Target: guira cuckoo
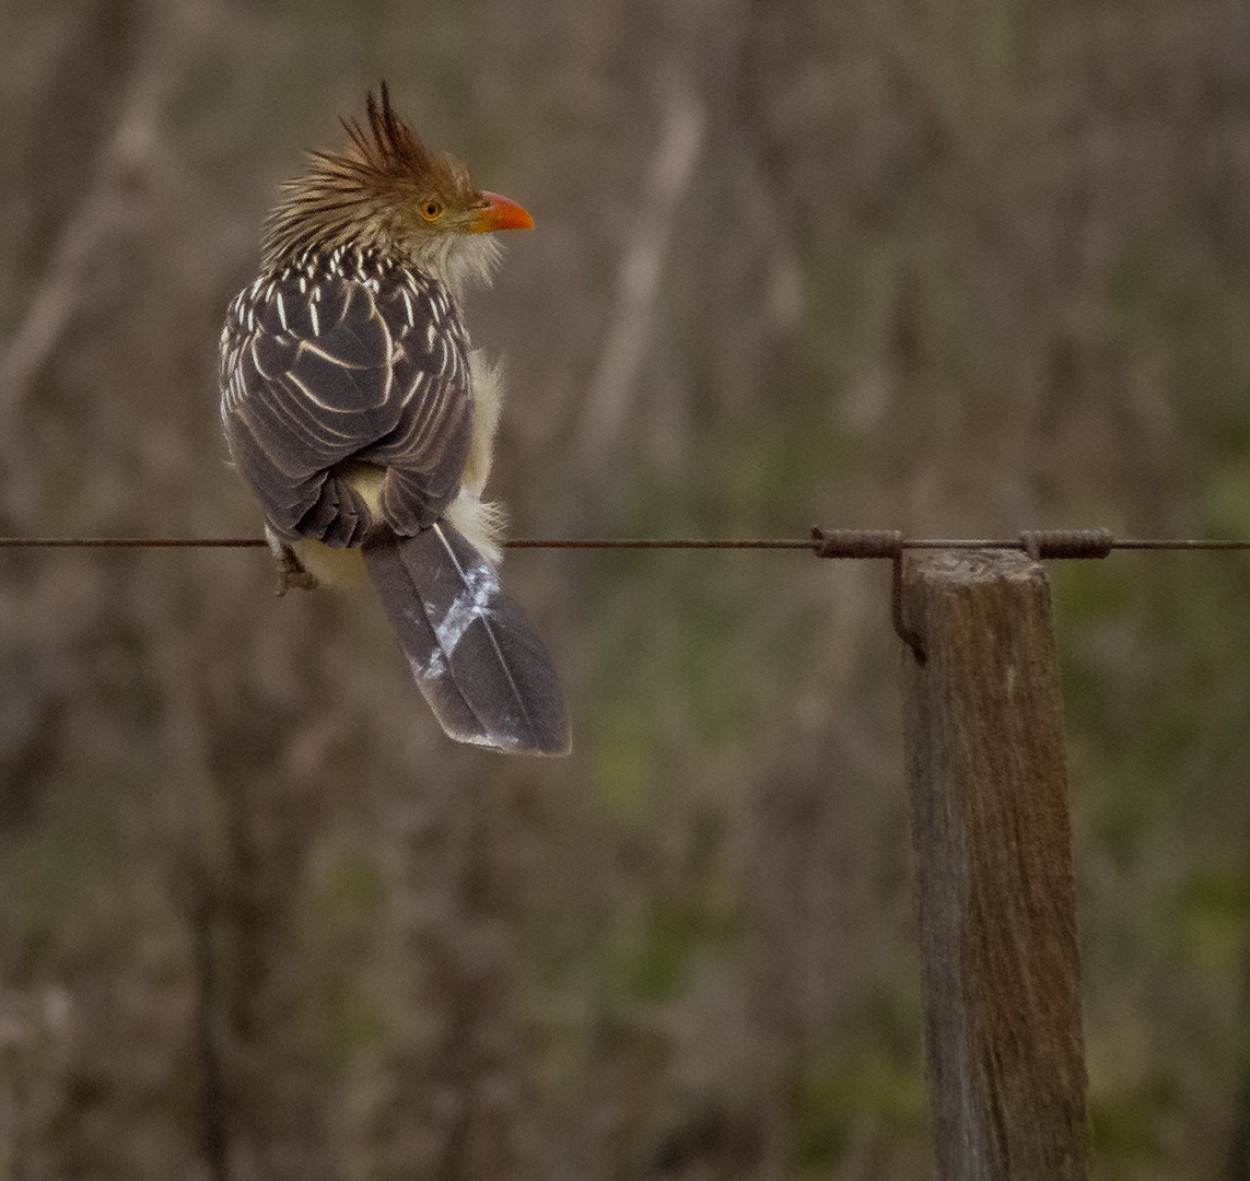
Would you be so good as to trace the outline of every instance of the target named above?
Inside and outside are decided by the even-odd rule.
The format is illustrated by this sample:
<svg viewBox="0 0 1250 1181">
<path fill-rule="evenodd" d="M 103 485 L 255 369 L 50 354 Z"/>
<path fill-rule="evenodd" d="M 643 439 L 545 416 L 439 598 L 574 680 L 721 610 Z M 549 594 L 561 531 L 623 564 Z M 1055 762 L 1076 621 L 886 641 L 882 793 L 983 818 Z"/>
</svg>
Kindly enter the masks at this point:
<svg viewBox="0 0 1250 1181">
<path fill-rule="evenodd" d="M 286 184 L 263 229 L 261 273 L 231 302 L 222 336 L 221 414 L 232 459 L 261 507 L 283 590 L 346 581 L 362 569 L 375 586 L 419 686 L 446 733 L 455 739 L 511 753 L 566 754 L 572 744 L 563 694 L 545 647 L 497 575 L 501 512 L 482 498 L 500 409 L 500 377 L 470 346 L 460 306 L 467 285 L 488 282 L 499 253 L 494 232 L 533 226 L 529 213 L 508 198 L 475 188 L 464 165 L 449 155 L 433 155 L 393 109 L 385 86 L 367 97 L 365 120 L 344 119 L 348 142 L 343 153 L 312 152 L 303 174 Z"/>
</svg>

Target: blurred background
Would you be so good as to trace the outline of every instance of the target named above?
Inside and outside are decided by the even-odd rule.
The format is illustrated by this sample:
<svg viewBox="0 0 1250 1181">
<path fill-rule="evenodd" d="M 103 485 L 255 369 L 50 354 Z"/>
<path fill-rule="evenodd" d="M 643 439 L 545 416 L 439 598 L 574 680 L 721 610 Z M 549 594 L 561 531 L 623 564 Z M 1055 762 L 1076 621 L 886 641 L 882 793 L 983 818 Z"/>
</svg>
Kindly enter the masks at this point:
<svg viewBox="0 0 1250 1181">
<path fill-rule="evenodd" d="M 811 524 L 979 536 L 1035 526 L 1108 526 L 1125 535 L 1250 536 L 1250 9 L 1243 0 L 627 0 L 307 1 L 7 0 L 0 12 L 0 534 L 257 536 L 259 518 L 227 462 L 217 420 L 217 342 L 226 302 L 255 272 L 260 220 L 307 147 L 332 146 L 379 77 L 426 139 L 532 210 L 538 230 L 511 237 L 498 283 L 468 306 L 474 342 L 505 359 L 509 388 L 492 491 L 511 506 L 513 536 L 802 536 Z M 889 627 L 887 571 L 795 553 L 513 553 L 505 574 L 549 640 L 572 700 L 577 750 L 566 762 L 513 761 L 454 746 L 437 733 L 376 603 L 323 591 L 277 598 L 263 551 L 7 552 L 0 556 L 0 1179 L 760 1178 L 910 1179 L 931 1176 L 899 713 L 899 646 Z M 1241 555 L 1124 555 L 1052 568 L 1067 705 L 1096 1176 L 1232 1180 L 1250 1176 L 1250 567 Z"/>
</svg>

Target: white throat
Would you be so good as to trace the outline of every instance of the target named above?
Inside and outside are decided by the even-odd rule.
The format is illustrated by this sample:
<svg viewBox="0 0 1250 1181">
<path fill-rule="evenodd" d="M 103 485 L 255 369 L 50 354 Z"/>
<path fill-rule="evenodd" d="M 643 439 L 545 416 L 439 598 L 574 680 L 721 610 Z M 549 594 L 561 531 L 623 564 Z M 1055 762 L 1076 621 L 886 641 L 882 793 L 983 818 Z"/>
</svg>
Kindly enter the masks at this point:
<svg viewBox="0 0 1250 1181">
<path fill-rule="evenodd" d="M 444 284 L 458 301 L 462 300 L 465 290 L 472 286 L 489 286 L 503 251 L 494 235 L 487 233 L 472 233 L 466 234 L 451 232 L 439 235 L 423 247 L 415 261 L 420 270 Z"/>
</svg>

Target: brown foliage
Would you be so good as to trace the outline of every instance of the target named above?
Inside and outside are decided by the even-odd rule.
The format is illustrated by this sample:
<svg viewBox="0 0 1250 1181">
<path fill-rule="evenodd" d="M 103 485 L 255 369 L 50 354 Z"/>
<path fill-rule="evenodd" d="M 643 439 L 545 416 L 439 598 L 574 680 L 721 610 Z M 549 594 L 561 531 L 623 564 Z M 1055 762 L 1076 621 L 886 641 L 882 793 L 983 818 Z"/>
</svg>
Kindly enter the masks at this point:
<svg viewBox="0 0 1250 1181">
<path fill-rule="evenodd" d="M 1250 159 L 1250 16 L 1243 2 L 916 0 L 428 4 L 76 1 L 15 6 L 1 47 L 0 532 L 238 535 L 259 527 L 218 440 L 214 355 L 225 302 L 254 269 L 260 223 L 278 184 L 382 75 L 427 136 L 534 211 L 538 231 L 512 246 L 498 284 L 468 308 L 476 343 L 505 356 L 509 392 L 494 491 L 512 506 L 515 534 L 801 534 L 812 521 L 957 533 L 1083 523 L 1141 532 L 1250 531 L 1245 469 Z M 575 704 L 578 750 L 567 766 L 509 762 L 448 746 L 426 716 L 374 603 L 320 593 L 276 601 L 261 553 L 6 554 L 0 584 L 0 1176 L 117 1178 L 910 1177 L 928 1169 L 919 1009 L 906 857 L 894 651 L 881 572 L 786 555 L 512 555 L 509 577 L 552 643 Z M 1161 562 L 1059 580 L 1072 741 L 1096 1157 L 1111 1177 L 1245 1176 L 1245 864 L 1244 587 L 1231 563 L 1191 575 Z"/>
</svg>

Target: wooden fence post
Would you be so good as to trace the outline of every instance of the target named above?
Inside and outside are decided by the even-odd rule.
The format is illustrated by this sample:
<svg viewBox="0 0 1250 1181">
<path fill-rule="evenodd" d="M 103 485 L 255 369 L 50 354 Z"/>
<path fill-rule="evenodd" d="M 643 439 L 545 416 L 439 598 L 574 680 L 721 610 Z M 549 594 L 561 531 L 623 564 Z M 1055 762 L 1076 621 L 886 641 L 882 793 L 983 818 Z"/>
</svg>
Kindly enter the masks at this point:
<svg viewBox="0 0 1250 1181">
<path fill-rule="evenodd" d="M 1042 566 L 1010 550 L 907 555 L 902 572 L 902 618 L 924 652 L 904 651 L 906 749 L 924 990 L 926 1043 L 938 1178 L 944 1181 L 1085 1181 L 1089 1172 L 1086 1087 L 1064 735 L 1048 581 Z"/>
</svg>

